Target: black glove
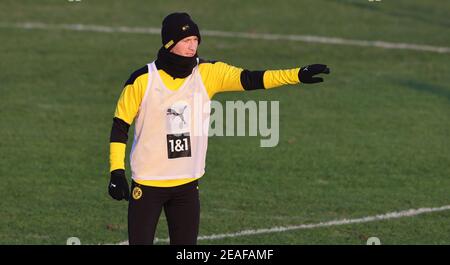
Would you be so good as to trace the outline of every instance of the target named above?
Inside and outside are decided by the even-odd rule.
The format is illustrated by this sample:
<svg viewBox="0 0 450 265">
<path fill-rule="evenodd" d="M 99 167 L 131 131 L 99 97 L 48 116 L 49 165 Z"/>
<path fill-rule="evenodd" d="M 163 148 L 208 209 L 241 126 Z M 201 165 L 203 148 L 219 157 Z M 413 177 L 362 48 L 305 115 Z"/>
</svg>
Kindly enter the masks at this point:
<svg viewBox="0 0 450 265">
<path fill-rule="evenodd" d="M 323 82 L 323 78 L 319 77 L 314 77 L 314 75 L 321 74 L 321 73 L 328 74 L 330 73 L 330 69 L 326 65 L 320 64 L 311 64 L 313 65 L 308 65 L 301 68 L 298 74 L 300 82 L 309 84 L 314 83 Z"/>
<path fill-rule="evenodd" d="M 127 180 L 125 176 L 125 170 L 123 169 L 112 170 L 111 175 L 110 182 L 108 187 L 109 195 L 113 198 L 117 200 L 121 200 L 124 199 L 128 201 L 130 196 L 129 187 Z"/>
</svg>

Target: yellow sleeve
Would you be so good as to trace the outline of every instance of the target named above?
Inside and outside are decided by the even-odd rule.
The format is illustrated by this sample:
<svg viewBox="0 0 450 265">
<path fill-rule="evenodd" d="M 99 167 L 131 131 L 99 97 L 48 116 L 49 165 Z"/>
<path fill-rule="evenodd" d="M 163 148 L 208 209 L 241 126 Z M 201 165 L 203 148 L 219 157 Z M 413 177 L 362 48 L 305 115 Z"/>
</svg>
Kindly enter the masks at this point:
<svg viewBox="0 0 450 265">
<path fill-rule="evenodd" d="M 147 87 L 148 77 L 148 73 L 141 75 L 134 80 L 134 82 L 125 86 L 117 103 L 117 104 L 114 116 L 121 119 L 127 123 L 127 124 L 131 125 L 138 111 Z"/>
<path fill-rule="evenodd" d="M 299 82 L 298 71 L 299 73 L 300 68 L 293 68 L 295 69 L 281 70 L 266 70 L 263 77 L 264 85 L 265 89 L 268 89 L 278 87 L 283 85 L 292 84 L 298 84 Z"/>
<path fill-rule="evenodd" d="M 128 130 L 139 110 L 139 108 L 146 91 L 148 80 L 148 74 L 145 69 L 140 72 L 135 72 L 126 83 L 124 88 L 117 103 L 114 116 L 118 120 L 114 121 L 111 135 L 116 135 L 118 139 L 128 138 Z M 118 169 L 125 169 L 125 163 L 126 141 L 117 141 L 111 140 L 110 145 L 110 171 Z M 122 128 L 126 127 L 126 129 Z"/>
<path fill-rule="evenodd" d="M 243 69 L 236 67 L 230 65 L 222 62 L 218 62 L 212 63 L 209 62 L 205 63 L 200 63 L 199 70 L 202 77 L 202 80 L 207 90 L 209 97 L 212 98 L 216 93 L 230 91 L 244 91 L 243 87 L 240 80 L 240 76 Z"/>
<path fill-rule="evenodd" d="M 300 68 L 277 70 L 253 71 L 249 71 L 221 62 L 210 63 L 212 62 L 200 63 L 200 72 L 210 98 L 211 98 L 217 93 L 231 91 L 245 91 L 244 84 L 241 83 L 241 74 L 244 74 L 244 80 L 251 80 L 250 85 L 246 84 L 246 87 L 250 87 L 250 89 L 254 89 L 263 88 L 268 89 L 278 87 L 289 84 L 298 84 L 299 82 L 298 73 Z"/>
<path fill-rule="evenodd" d="M 117 142 L 111 142 L 110 145 L 110 172 L 117 169 L 125 169 L 125 160 L 126 144 Z"/>
</svg>

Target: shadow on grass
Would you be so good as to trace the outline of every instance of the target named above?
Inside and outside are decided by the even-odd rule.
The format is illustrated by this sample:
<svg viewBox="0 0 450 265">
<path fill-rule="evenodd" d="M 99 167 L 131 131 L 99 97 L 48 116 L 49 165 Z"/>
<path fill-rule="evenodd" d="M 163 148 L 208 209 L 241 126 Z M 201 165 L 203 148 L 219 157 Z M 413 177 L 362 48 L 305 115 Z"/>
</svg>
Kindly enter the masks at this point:
<svg viewBox="0 0 450 265">
<path fill-rule="evenodd" d="M 425 10 L 422 8 L 415 8 L 412 6 L 404 6 L 403 9 L 392 9 L 388 10 L 382 7 L 379 3 L 366 1 L 354 0 L 343 0 L 338 3 L 342 4 L 355 7 L 361 9 L 367 10 L 369 11 L 387 15 L 397 18 L 406 19 L 410 19 L 415 21 L 419 21 L 425 23 L 446 28 L 450 28 L 450 20 L 446 17 L 437 17 L 429 14 L 432 10 L 429 6 L 427 10 Z"/>
<path fill-rule="evenodd" d="M 418 91 L 425 93 L 431 94 L 436 96 L 446 98 L 450 103 L 450 88 L 442 86 L 416 80 L 395 80 L 394 82 L 402 86 L 413 90 Z"/>
</svg>

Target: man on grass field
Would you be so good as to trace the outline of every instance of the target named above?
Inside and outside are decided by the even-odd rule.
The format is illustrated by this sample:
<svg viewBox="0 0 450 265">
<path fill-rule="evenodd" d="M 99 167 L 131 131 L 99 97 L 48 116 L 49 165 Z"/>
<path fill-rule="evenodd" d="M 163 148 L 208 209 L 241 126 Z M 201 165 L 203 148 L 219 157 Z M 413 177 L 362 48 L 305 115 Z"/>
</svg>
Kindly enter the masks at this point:
<svg viewBox="0 0 450 265">
<path fill-rule="evenodd" d="M 164 18 L 161 31 L 162 45 L 157 55 L 156 60 L 133 72 L 125 84 L 116 106 L 110 138 L 110 170 L 111 176 L 108 188 L 110 196 L 117 200 L 129 200 L 128 213 L 128 232 L 130 244 L 153 244 L 155 232 L 160 214 L 163 208 L 167 219 L 170 244 L 196 244 L 199 229 L 200 207 L 198 181 L 205 173 L 205 162 L 207 149 L 208 133 L 199 133 L 196 129 L 199 123 L 209 124 L 209 111 L 204 111 L 195 105 L 210 106 L 212 98 L 216 93 L 230 91 L 245 91 L 275 88 L 283 85 L 303 83 L 308 84 L 322 82 L 322 78 L 314 75 L 331 72 L 326 65 L 314 64 L 299 69 L 252 71 L 232 66 L 220 61 L 208 61 L 199 58 L 197 52 L 198 47 L 202 40 L 198 26 L 187 13 L 173 13 Z M 130 157 L 132 177 L 131 193 L 125 173 L 125 153 L 129 127 L 135 121 L 135 134 Z"/>
</svg>

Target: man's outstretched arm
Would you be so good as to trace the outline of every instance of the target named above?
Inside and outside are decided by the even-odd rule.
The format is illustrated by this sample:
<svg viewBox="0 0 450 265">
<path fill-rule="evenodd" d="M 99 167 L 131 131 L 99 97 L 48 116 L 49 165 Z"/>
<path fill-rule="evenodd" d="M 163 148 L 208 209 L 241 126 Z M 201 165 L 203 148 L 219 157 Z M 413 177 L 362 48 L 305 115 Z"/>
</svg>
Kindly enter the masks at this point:
<svg viewBox="0 0 450 265">
<path fill-rule="evenodd" d="M 240 91 L 260 89 L 268 89 L 290 84 L 295 84 L 302 83 L 309 84 L 323 82 L 323 78 L 316 76 L 319 74 L 329 74 L 330 70 L 326 65 L 320 64 L 307 65 L 307 66 L 299 68 L 276 70 L 272 70 L 252 71 L 232 66 L 222 62 L 217 62 L 203 61 L 200 65 L 200 71 L 202 74 L 202 78 L 207 88 L 210 99 L 215 93 L 230 91 Z"/>
</svg>

